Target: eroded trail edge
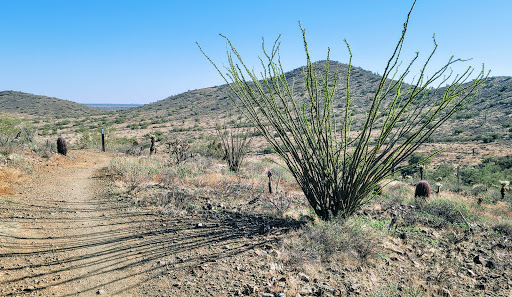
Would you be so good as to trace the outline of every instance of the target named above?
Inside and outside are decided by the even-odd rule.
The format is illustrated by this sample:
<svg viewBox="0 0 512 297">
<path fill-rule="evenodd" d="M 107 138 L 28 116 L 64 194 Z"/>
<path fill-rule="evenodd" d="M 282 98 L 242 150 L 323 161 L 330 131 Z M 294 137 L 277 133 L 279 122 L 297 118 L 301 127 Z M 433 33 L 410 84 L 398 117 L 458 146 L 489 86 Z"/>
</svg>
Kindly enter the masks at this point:
<svg viewBox="0 0 512 297">
<path fill-rule="evenodd" d="M 0 215 L 0 295 L 68 296 L 111 295 L 138 296 L 137 286 L 144 281 L 151 269 L 144 259 L 148 247 L 144 240 L 144 225 L 158 219 L 148 213 L 127 207 L 108 198 L 105 181 L 99 177 L 102 168 L 108 166 L 111 155 L 91 152 L 80 151 L 71 153 L 69 158 L 63 157 L 53 166 L 38 169 L 29 183 L 20 187 L 18 196 L 3 199 L 0 205 L 2 211 Z"/>
</svg>

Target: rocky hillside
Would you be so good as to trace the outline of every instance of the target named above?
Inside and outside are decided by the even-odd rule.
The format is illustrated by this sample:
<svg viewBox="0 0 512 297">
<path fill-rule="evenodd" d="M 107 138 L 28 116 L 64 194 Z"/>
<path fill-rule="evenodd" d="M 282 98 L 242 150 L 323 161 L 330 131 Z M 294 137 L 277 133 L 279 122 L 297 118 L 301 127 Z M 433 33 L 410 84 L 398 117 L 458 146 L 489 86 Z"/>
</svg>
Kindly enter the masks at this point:
<svg viewBox="0 0 512 297">
<path fill-rule="evenodd" d="M 14 113 L 37 116 L 50 116 L 73 117 L 100 114 L 100 110 L 77 103 L 52 97 L 43 96 L 20 92 L 10 91 L 2 91 L 0 94 L 0 111 L 8 113 Z"/>
<path fill-rule="evenodd" d="M 449 141 L 459 141 L 480 140 L 486 142 L 490 142 L 500 139 L 512 139 L 512 77 L 491 77 L 476 98 L 446 124 L 435 137 L 436 140 Z M 148 113 L 149 118 L 156 116 L 164 116 L 173 121 L 184 121 L 188 119 L 211 119 L 211 123 L 223 118 L 229 118 L 236 116 L 238 112 L 229 98 L 230 89 L 227 85 L 195 90 L 172 96 L 156 102 L 128 110 L 127 113 L 143 114 Z M 380 81 L 381 76 L 354 66 L 351 73 L 351 87 L 355 119 L 354 126 L 362 121 Z M 331 62 L 330 69 L 331 73 L 338 69 L 339 73 L 338 89 L 335 98 L 336 109 L 340 112 L 345 95 L 346 73 L 347 65 L 336 62 Z M 288 80 L 294 82 L 295 95 L 299 98 L 305 98 L 306 94 L 305 83 L 301 67 L 286 73 Z M 323 69 L 325 61 L 319 61 L 319 68 Z"/>
</svg>

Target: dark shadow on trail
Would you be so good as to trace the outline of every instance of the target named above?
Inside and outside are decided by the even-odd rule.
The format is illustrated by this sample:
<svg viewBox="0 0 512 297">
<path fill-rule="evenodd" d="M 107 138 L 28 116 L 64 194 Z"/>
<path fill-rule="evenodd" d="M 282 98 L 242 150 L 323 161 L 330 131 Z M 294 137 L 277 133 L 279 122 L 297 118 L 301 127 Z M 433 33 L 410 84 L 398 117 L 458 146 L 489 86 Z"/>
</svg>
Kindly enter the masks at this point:
<svg viewBox="0 0 512 297">
<path fill-rule="evenodd" d="M 23 288 L 32 283 L 33 290 L 44 294 L 45 290 L 51 287 L 77 282 L 100 276 L 101 282 L 92 284 L 75 292 L 67 292 L 66 296 L 74 296 L 78 293 L 91 292 L 117 282 L 132 279 L 129 286 L 112 293 L 121 295 L 128 290 L 160 276 L 170 269 L 192 269 L 200 264 L 232 257 L 278 240 L 278 235 L 300 227 L 304 222 L 288 219 L 281 219 L 265 216 L 224 211 L 202 211 L 182 217 L 169 217 L 141 210 L 126 211 L 130 206 L 103 198 L 98 198 L 85 204 L 61 202 L 59 204 L 43 205 L 18 204 L 13 213 L 27 213 L 39 223 L 51 223 L 63 229 L 70 228 L 69 222 L 92 222 L 79 233 L 67 236 L 16 236 L 0 233 L 4 250 L 0 255 L 1 269 L 7 273 L 16 272 L 16 277 L 8 276 L 0 280 L 0 287 L 12 288 L 7 294 L 23 294 Z M 18 220 L 18 216 L 0 216 L 3 221 Z M 109 231 L 101 232 L 93 230 L 98 226 L 108 226 Z M 69 218 L 69 212 L 80 212 L 80 218 Z M 65 273 L 70 273 L 71 277 L 58 279 Z M 121 275 L 113 280 L 110 275 Z M 114 274 L 122 270 L 125 274 Z M 87 274 L 81 273 L 86 268 Z M 47 216 L 51 211 L 53 216 Z M 39 259 L 36 263 L 33 259 Z"/>
</svg>

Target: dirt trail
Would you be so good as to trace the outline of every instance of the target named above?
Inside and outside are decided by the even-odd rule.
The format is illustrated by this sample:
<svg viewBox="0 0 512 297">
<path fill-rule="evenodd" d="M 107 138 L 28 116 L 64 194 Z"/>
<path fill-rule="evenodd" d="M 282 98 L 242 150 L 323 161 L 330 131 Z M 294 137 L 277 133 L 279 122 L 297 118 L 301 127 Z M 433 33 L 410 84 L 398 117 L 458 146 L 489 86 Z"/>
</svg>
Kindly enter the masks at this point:
<svg viewBox="0 0 512 297">
<path fill-rule="evenodd" d="M 159 220 L 152 215 L 117 204 L 107 197 L 104 181 L 97 177 L 101 169 L 107 166 L 111 155 L 83 151 L 71 152 L 69 159 L 64 157 L 59 158 L 56 166 L 49 166 L 37 170 L 31 182 L 20 187 L 16 197 L 0 199 L 0 296 L 91 296 L 100 295 L 139 296 L 137 286 L 145 280 L 151 267 L 144 265 L 143 256 L 144 246 L 141 242 L 144 235 L 140 231 L 144 225 Z"/>
</svg>

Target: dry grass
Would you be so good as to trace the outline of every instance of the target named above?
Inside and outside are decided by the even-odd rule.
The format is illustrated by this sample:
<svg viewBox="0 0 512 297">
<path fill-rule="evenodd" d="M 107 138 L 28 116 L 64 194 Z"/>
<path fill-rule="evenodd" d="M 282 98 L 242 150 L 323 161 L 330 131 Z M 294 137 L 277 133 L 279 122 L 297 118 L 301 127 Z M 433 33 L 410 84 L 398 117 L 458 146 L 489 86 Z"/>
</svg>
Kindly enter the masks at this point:
<svg viewBox="0 0 512 297">
<path fill-rule="evenodd" d="M 24 183 L 29 179 L 26 175 L 21 169 L 8 167 L 2 167 L 0 170 L 0 195 L 5 195 L 12 194 L 14 184 L 15 185 L 19 185 Z"/>
</svg>

